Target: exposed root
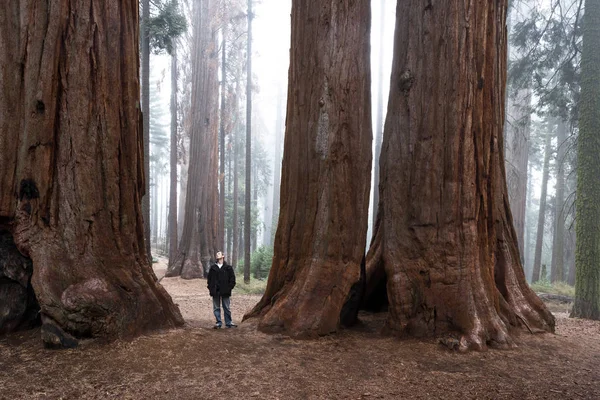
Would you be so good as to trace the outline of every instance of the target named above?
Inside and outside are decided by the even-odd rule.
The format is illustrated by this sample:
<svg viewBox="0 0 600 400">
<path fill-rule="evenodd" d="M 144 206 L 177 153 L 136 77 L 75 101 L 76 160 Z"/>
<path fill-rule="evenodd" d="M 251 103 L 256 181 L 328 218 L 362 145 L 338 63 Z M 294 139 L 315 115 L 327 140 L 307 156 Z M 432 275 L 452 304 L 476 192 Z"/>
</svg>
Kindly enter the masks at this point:
<svg viewBox="0 0 600 400">
<path fill-rule="evenodd" d="M 530 333 L 531 334 L 533 335 L 534 333 L 527 322 L 521 315 L 517 314 L 515 314 L 518 319 L 522 321 L 522 323 L 526 326 Z"/>
</svg>

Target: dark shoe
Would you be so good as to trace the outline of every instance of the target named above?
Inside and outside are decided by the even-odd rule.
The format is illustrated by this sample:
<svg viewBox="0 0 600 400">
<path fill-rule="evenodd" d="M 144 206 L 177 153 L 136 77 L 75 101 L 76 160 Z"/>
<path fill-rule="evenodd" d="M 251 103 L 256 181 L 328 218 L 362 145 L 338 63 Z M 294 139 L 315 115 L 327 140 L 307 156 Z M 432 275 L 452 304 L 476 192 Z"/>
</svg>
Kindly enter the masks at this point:
<svg viewBox="0 0 600 400">
<path fill-rule="evenodd" d="M 237 326 L 236 324 L 232 323 L 228 325 L 227 324 L 227 328 L 236 328 Z"/>
<path fill-rule="evenodd" d="M 216 329 L 221 329 L 222 325 L 218 323 L 216 324 L 215 324 L 213 328 Z"/>
</svg>

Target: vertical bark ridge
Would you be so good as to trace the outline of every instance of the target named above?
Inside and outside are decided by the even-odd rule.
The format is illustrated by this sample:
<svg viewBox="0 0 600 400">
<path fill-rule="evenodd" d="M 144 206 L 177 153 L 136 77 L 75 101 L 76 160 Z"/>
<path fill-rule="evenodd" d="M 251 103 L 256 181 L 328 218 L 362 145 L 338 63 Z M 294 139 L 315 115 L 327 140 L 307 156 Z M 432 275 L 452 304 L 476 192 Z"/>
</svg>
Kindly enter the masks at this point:
<svg viewBox="0 0 600 400">
<path fill-rule="evenodd" d="M 17 192 L 16 202 L 11 189 L 1 192 L 2 204 L 14 203 L 1 211 L 0 216 L 13 219 L 12 232 L 18 249 L 33 262 L 32 284 L 40 304 L 44 326 L 53 325 L 61 331 L 76 337 L 116 337 L 129 336 L 151 328 L 176 326 L 183 323 L 180 313 L 165 290 L 157 283 L 144 250 L 140 179 L 143 164 L 139 118 L 138 10 L 134 3 L 90 0 L 66 0 L 54 2 L 31 2 L 12 0 L 8 6 L 20 7 L 24 12 L 15 36 L 23 40 L 6 59 L 0 61 L 0 70 L 7 71 L 22 63 L 21 74 L 8 89 L 8 93 L 19 93 L 21 106 L 13 108 L 7 120 L 19 120 L 19 125 L 10 135 L 17 144 L 17 157 L 13 160 L 0 159 L 0 171 L 16 171 L 12 183 L 2 182 Z M 3 118 L 0 124 L 4 134 L 6 125 Z"/>
<path fill-rule="evenodd" d="M 387 328 L 391 331 L 418 337 L 456 335 L 460 338 L 460 348 L 482 349 L 489 345 L 500 346 L 512 345 L 509 326 L 524 324 L 545 331 L 553 331 L 554 319 L 526 284 L 518 255 L 517 240 L 508 203 L 502 144 L 506 63 L 506 2 L 474 2 L 462 1 L 439 3 L 415 0 L 398 3 L 395 46 L 390 97 L 381 156 L 381 172 L 379 214 L 374 236 L 367 258 L 367 277 L 386 276 L 389 307 Z M 377 288 L 377 282 L 367 282 L 367 288 Z"/>
<path fill-rule="evenodd" d="M 292 46 L 288 93 L 287 118 L 281 186 L 281 207 L 275 241 L 274 258 L 266 291 L 260 302 L 245 318 L 259 317 L 259 329 L 267 331 L 282 331 L 294 337 L 309 337 L 331 333 L 339 329 L 341 312 L 353 284 L 359 279 L 367 226 L 372 133 L 371 128 L 369 46 L 370 12 L 369 1 L 344 2 L 332 1 L 318 2 L 307 0 L 297 0 L 292 3 Z"/>
</svg>

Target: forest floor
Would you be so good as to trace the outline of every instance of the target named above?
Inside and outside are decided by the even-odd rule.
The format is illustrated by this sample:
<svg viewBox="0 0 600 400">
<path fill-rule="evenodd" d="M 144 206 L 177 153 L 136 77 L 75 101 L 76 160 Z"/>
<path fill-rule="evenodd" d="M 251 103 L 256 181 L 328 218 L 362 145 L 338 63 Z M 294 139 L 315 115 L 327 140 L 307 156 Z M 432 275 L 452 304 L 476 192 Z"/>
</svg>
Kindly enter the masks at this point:
<svg viewBox="0 0 600 400">
<path fill-rule="evenodd" d="M 0 339 L 0 399 L 209 399 L 214 398 L 253 399 L 600 399 L 600 323 L 569 318 L 564 305 L 552 305 L 558 322 L 556 334 L 534 335 L 522 333 L 517 336 L 518 347 L 510 350 L 493 350 L 460 354 L 445 350 L 434 341 L 416 341 L 379 335 L 385 319 L 383 314 L 361 314 L 363 322 L 358 328 L 343 331 L 338 334 L 310 341 L 293 340 L 280 335 L 267 335 L 257 332 L 254 326 L 242 322 L 238 328 L 214 330 L 211 303 L 204 280 L 185 281 L 178 278 L 168 278 L 161 281 L 180 308 L 187 322 L 184 328 L 166 332 L 158 332 L 129 341 L 118 341 L 106 346 L 89 341 L 72 350 L 53 351 L 44 349 L 39 338 L 39 330 L 17 333 Z M 240 323 L 242 316 L 260 299 L 260 295 L 243 295 L 234 293 L 231 306 L 235 322 Z M 164 275 L 164 265 L 160 263 L 154 265 L 158 276 Z"/>
</svg>

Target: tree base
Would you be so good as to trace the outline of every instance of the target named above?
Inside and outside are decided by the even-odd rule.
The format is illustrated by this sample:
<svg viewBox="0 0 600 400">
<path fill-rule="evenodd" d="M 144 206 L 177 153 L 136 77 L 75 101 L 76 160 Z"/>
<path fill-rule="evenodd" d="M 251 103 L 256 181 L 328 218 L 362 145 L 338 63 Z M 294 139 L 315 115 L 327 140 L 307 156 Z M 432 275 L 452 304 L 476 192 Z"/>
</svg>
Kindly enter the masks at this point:
<svg viewBox="0 0 600 400">
<path fill-rule="evenodd" d="M 14 243 L 12 235 L 7 231 L 0 231 L 0 334 L 32 328 L 40 324 L 39 312 L 40 308 L 31 285 L 31 278 L 33 271 L 33 266 L 31 260 L 20 253 Z"/>
<path fill-rule="evenodd" d="M 183 279 L 187 280 L 204 278 L 205 274 L 202 262 L 196 257 L 188 257 L 186 254 L 180 253 L 173 262 L 170 262 L 165 276 L 167 278 L 180 276 Z"/>
</svg>

